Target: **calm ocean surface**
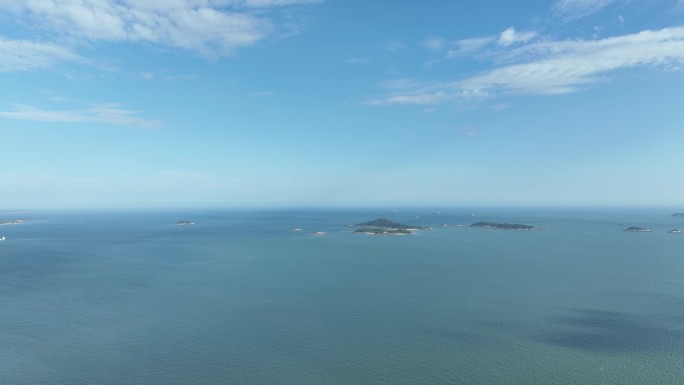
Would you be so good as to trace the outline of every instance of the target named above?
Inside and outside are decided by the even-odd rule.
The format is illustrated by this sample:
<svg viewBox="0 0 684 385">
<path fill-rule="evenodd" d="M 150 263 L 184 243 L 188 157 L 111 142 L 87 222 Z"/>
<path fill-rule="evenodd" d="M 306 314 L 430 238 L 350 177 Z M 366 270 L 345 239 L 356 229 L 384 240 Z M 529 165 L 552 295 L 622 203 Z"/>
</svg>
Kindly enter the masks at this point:
<svg viewBox="0 0 684 385">
<path fill-rule="evenodd" d="M 82 213 L 39 212 L 0 214 L 0 219 L 42 218 L 19 225 L 0 226 L 0 276 L 0 385 L 153 384 L 545 384 L 684 384 L 684 234 L 665 234 L 670 228 L 684 229 L 684 218 L 673 218 L 667 210 L 438 209 L 404 209 L 400 210 L 323 210 Z M 347 225 L 382 217 L 434 229 L 401 238 L 351 234 Z M 529 224 L 550 230 L 531 232 L 456 227 L 480 220 Z M 627 233 L 621 225 L 649 227 L 652 233 Z M 194 220 L 195 226 L 174 226 L 178 219 Z M 325 236 L 311 236 L 314 231 L 325 231 Z"/>
</svg>

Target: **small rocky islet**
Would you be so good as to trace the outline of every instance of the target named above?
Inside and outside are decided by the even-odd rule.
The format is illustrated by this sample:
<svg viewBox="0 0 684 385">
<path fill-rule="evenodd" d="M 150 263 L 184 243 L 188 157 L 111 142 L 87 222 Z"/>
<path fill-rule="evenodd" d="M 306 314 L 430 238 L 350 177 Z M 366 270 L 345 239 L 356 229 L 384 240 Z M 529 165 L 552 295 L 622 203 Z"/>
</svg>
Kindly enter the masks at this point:
<svg viewBox="0 0 684 385">
<path fill-rule="evenodd" d="M 643 227 L 636 226 L 632 226 L 623 230 L 623 231 L 630 232 L 651 232 L 651 230 L 647 228 Z"/>
<path fill-rule="evenodd" d="M 684 212 L 679 212 L 671 214 L 671 217 L 684 218 Z M 678 229 L 672 229 L 666 232 L 669 234 L 678 234 L 682 233 L 682 231 Z"/>
</svg>

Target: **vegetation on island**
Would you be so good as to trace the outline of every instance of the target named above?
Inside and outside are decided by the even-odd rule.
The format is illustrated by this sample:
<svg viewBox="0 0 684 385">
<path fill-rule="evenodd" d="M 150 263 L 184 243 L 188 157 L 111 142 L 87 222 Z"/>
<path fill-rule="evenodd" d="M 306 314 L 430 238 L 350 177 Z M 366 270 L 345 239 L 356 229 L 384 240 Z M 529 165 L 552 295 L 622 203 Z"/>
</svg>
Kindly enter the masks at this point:
<svg viewBox="0 0 684 385">
<path fill-rule="evenodd" d="M 359 233 L 375 235 L 409 235 L 413 233 L 410 230 L 402 229 L 394 229 L 372 228 L 361 228 L 354 231 L 355 233 Z"/>
<path fill-rule="evenodd" d="M 498 223 L 486 222 L 478 222 L 470 225 L 470 227 L 489 228 L 501 229 L 506 230 L 540 230 L 533 226 L 521 224 Z"/>
<path fill-rule="evenodd" d="M 651 230 L 647 228 L 635 226 L 632 226 L 625 229 L 624 230 L 624 231 L 631 232 L 650 232 Z"/>
<path fill-rule="evenodd" d="M 354 225 L 354 226 L 359 227 L 371 227 L 391 229 L 422 229 L 423 227 L 416 226 L 412 226 L 396 222 L 383 218 L 379 219 L 375 219 L 375 220 Z"/>
<path fill-rule="evenodd" d="M 360 227 L 353 232 L 358 233 L 376 235 L 408 235 L 412 234 L 412 231 L 426 229 L 425 227 L 416 226 L 412 226 L 392 221 L 384 218 L 382 218 L 357 224 L 353 226 Z"/>
</svg>

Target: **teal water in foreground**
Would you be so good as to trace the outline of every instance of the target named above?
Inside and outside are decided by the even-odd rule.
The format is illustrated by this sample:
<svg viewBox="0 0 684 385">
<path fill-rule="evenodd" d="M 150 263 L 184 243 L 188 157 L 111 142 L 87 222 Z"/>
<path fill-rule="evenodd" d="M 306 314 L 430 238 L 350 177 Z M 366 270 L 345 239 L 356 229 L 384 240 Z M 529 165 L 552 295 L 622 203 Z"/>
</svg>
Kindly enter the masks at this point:
<svg viewBox="0 0 684 385">
<path fill-rule="evenodd" d="M 399 211 L 341 210 L 96 213 L 43 212 L 0 214 L 0 218 L 40 218 L 18 225 L 0 226 L 0 276 L 0 384 L 143 384 L 607 384 L 684 384 L 684 234 L 665 234 L 670 228 L 684 229 L 684 218 L 673 218 L 664 210 L 517 210 L 405 209 Z M 411 236 L 384 237 L 352 234 L 348 225 L 381 217 L 434 228 Z M 550 230 L 529 232 L 457 227 L 480 220 L 529 224 Z M 622 225 L 649 227 L 652 233 L 624 233 Z M 179 218 L 195 221 L 194 226 L 174 226 Z"/>
</svg>

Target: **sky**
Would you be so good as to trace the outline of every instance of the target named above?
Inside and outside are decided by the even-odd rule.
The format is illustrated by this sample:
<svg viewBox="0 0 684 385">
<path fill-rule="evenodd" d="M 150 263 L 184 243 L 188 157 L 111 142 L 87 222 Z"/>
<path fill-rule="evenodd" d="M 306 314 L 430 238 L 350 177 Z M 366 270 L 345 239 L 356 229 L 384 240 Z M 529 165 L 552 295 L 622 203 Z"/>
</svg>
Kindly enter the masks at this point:
<svg viewBox="0 0 684 385">
<path fill-rule="evenodd" d="M 474 205 L 551 206 L 684 206 L 684 0 L 540 0 L 520 1 L 374 0 L 0 0 L 0 209 L 80 208 L 382 206 L 470 206 Z"/>
</svg>

